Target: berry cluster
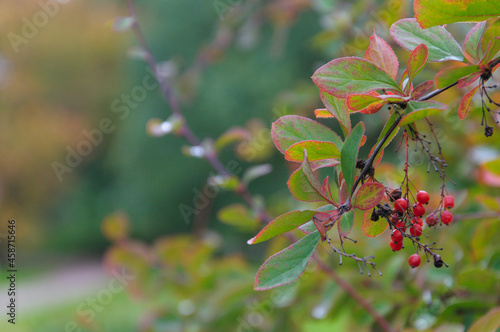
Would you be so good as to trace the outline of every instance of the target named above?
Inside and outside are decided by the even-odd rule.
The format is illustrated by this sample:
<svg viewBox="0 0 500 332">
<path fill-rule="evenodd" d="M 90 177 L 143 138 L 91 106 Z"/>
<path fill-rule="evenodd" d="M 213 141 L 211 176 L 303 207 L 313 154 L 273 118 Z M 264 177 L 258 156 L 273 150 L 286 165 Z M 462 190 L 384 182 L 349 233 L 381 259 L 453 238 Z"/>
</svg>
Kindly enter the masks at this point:
<svg viewBox="0 0 500 332">
<path fill-rule="evenodd" d="M 429 254 L 433 257 L 435 267 L 447 266 L 442 260 L 440 256 L 432 252 L 433 249 L 439 250 L 420 243 L 420 237 L 422 235 L 423 222 L 421 218 L 425 215 L 426 211 L 425 205 L 429 204 L 430 198 L 428 193 L 424 191 L 417 191 L 415 204 L 410 205 L 407 197 L 401 197 L 401 189 L 395 189 L 387 193 L 389 200 L 394 203 L 393 208 L 388 204 L 378 205 L 378 209 L 374 209 L 372 216 L 372 220 L 377 221 L 380 217 L 384 217 L 388 220 L 392 230 L 390 246 L 393 251 L 398 251 L 402 249 L 405 237 L 411 240 L 417 250 L 423 250 L 427 256 Z M 454 198 L 449 195 L 443 197 L 442 202 L 436 211 L 428 214 L 425 220 L 429 227 L 437 225 L 439 219 L 438 214 L 441 210 L 440 217 L 442 224 L 448 225 L 453 221 L 453 214 L 447 210 L 454 207 Z M 417 252 L 409 257 L 409 265 L 413 268 L 417 267 L 421 264 L 421 259 Z M 406 231 L 409 230 L 409 235 Z"/>
</svg>

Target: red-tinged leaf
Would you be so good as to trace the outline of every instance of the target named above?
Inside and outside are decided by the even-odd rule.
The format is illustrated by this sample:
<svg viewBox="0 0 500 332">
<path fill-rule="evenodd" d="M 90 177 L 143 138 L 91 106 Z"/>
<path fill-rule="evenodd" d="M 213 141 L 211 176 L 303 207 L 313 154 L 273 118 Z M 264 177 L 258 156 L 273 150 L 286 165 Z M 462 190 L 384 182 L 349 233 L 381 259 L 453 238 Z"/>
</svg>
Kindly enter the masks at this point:
<svg viewBox="0 0 500 332">
<path fill-rule="evenodd" d="M 364 146 L 365 142 L 366 144 L 367 139 L 366 135 L 363 135 L 361 139 L 360 146 L 360 147 Z"/>
<path fill-rule="evenodd" d="M 432 87 L 434 82 L 430 80 L 422 83 L 415 87 L 411 93 L 412 99 L 417 99 L 425 95 L 426 92 Z"/>
<path fill-rule="evenodd" d="M 356 168 L 355 167 L 357 160 L 359 148 L 363 134 L 365 130 L 364 123 L 360 122 L 353 129 L 350 135 L 347 137 L 341 150 L 341 165 L 344 178 L 349 191 L 350 193 L 353 186 L 354 178 Z"/>
<path fill-rule="evenodd" d="M 442 103 L 435 101 L 410 101 L 408 104 L 403 117 L 400 122 L 399 126 L 411 125 L 416 121 L 424 118 L 428 116 L 442 112 L 446 109 L 446 105 Z"/>
<path fill-rule="evenodd" d="M 349 194 L 350 194 L 345 181 L 342 181 L 339 190 L 339 200 L 341 204 L 344 204 L 349 198 Z"/>
<path fill-rule="evenodd" d="M 313 219 L 313 221 L 314 225 L 321 235 L 321 239 L 322 241 L 326 240 L 327 234 L 326 234 L 328 230 L 326 229 L 326 225 L 332 221 L 333 221 L 332 225 L 334 224 L 337 218 L 338 212 L 338 210 L 336 210 L 331 213 L 317 212 Z"/>
<path fill-rule="evenodd" d="M 311 220 L 317 212 L 310 210 L 306 210 L 304 211 L 293 211 L 282 215 L 278 217 L 272 221 L 261 230 L 256 236 L 246 242 L 250 245 L 255 244 L 262 242 L 289 231 L 294 229 Z"/>
<path fill-rule="evenodd" d="M 478 84 L 478 86 L 466 94 L 465 95 L 462 99 L 458 109 L 458 114 L 459 118 L 463 120 L 467 115 L 470 109 L 471 102 L 474 95 L 476 93 L 480 86 Z"/>
<path fill-rule="evenodd" d="M 323 160 L 319 160 L 311 162 L 310 163 L 312 171 L 315 171 L 322 168 L 333 167 L 334 167 L 340 164 L 340 163 L 341 162 L 336 159 L 325 159 Z"/>
<path fill-rule="evenodd" d="M 292 195 L 298 200 L 309 202 L 325 201 L 332 204 L 339 205 L 331 201 L 328 197 L 324 196 L 322 192 L 320 183 L 312 171 L 311 166 L 307 158 L 306 151 L 304 151 L 305 156 L 304 157 L 301 168 L 295 171 L 290 177 L 287 184 Z"/>
<path fill-rule="evenodd" d="M 353 112 L 360 112 L 364 114 L 373 114 L 379 111 L 387 102 L 379 99 L 374 96 L 368 95 L 352 95 L 347 98 L 347 102 L 349 109 Z"/>
<path fill-rule="evenodd" d="M 358 94 L 367 93 L 379 89 L 390 89 L 400 91 L 399 87 L 395 80 L 387 73 L 372 63 L 364 59 L 355 57 L 347 57 L 333 60 L 324 65 L 317 70 L 312 77 L 315 84 L 322 90 L 338 98 L 346 99 L 351 94 Z"/>
<path fill-rule="evenodd" d="M 457 22 L 477 22 L 486 20 L 495 17 L 500 16 L 500 0 L 452 0 L 415 0 L 414 5 L 414 9 L 415 17 L 423 28 L 427 28 Z"/>
<path fill-rule="evenodd" d="M 324 91 L 320 91 L 320 97 L 323 103 L 327 109 L 337 120 L 340 124 L 345 138 L 351 131 L 351 124 L 349 112 L 347 105 L 346 100 L 335 97 L 328 93 Z"/>
<path fill-rule="evenodd" d="M 375 222 L 371 220 L 371 216 L 372 212 L 371 211 L 367 211 L 364 213 L 362 225 L 362 230 L 365 235 L 371 238 L 377 237 L 378 236 L 385 232 L 389 225 L 388 224 L 385 220 L 380 220 L 376 222 Z"/>
<path fill-rule="evenodd" d="M 321 236 L 319 232 L 313 232 L 288 247 L 268 258 L 260 268 L 257 273 L 255 282 L 254 289 L 259 291 L 266 290 L 291 283 L 295 281 L 301 276 L 305 269 L 311 256 L 314 252 L 319 242 Z"/>
<path fill-rule="evenodd" d="M 408 77 L 411 82 L 416 76 L 424 67 L 427 61 L 428 57 L 428 47 L 424 44 L 420 44 L 413 50 L 407 62 Z"/>
<path fill-rule="evenodd" d="M 402 102 L 405 100 L 402 96 L 394 95 L 379 95 L 375 93 L 368 94 L 356 94 L 350 95 L 347 99 L 347 104 L 350 110 L 354 112 L 360 112 L 364 114 L 372 114 L 377 112 L 388 102 Z"/>
<path fill-rule="evenodd" d="M 468 33 L 464 41 L 464 48 L 465 54 L 469 55 L 472 60 L 471 63 L 477 63 L 481 57 L 480 54 L 481 43 L 485 30 L 486 26 L 486 22 L 484 21 L 476 24 Z"/>
<path fill-rule="evenodd" d="M 308 151 L 307 152 L 307 157 L 310 161 L 314 161 L 328 159 L 334 159 L 340 157 L 340 152 L 338 147 L 334 143 L 330 142 L 317 141 L 309 140 L 304 141 L 300 142 L 294 144 L 287 149 L 285 153 L 285 159 L 289 161 L 298 162 L 302 162 L 304 157 L 304 150 Z"/>
<path fill-rule="evenodd" d="M 329 198 L 329 199 L 333 201 L 333 197 L 331 192 L 331 188 L 329 184 L 329 176 L 325 176 L 327 177 L 323 180 L 322 186 L 322 190 L 323 194 L 324 195 Z"/>
<path fill-rule="evenodd" d="M 371 182 L 373 183 L 365 183 L 356 191 L 354 201 L 353 207 L 362 210 L 367 211 L 365 210 L 370 210 L 376 206 L 384 196 L 385 187 L 380 183 Z"/>
<path fill-rule="evenodd" d="M 348 235 L 351 231 L 354 223 L 354 219 L 355 215 L 354 209 L 349 210 L 349 211 L 342 214 L 337 224 L 338 226 L 338 231 L 340 236 L 344 236 Z"/>
<path fill-rule="evenodd" d="M 428 56 L 427 61 L 432 62 L 437 62 L 451 60 L 463 61 L 463 54 L 460 46 L 450 33 L 443 26 L 429 28 L 424 30 L 420 26 L 415 19 L 402 19 L 391 26 L 390 32 L 395 41 L 402 47 L 412 52 L 419 44 L 425 44 L 428 49 Z"/>
<path fill-rule="evenodd" d="M 497 331 L 500 327 L 500 306 L 491 309 L 483 316 L 476 321 L 474 323 L 469 329 L 468 332 L 481 332 L 492 331 L 490 332 Z"/>
<path fill-rule="evenodd" d="M 321 239 L 323 242 L 326 238 L 326 231 L 327 233 L 326 227 L 325 227 L 328 222 L 330 222 L 330 214 L 328 213 L 321 212 L 317 212 L 312 220 L 316 228 L 321 235 Z"/>
<path fill-rule="evenodd" d="M 339 136 L 330 129 L 323 125 L 311 119 L 293 115 L 288 115 L 282 117 L 273 123 L 271 131 L 273 141 L 278 149 L 284 154 L 289 147 L 298 142 L 308 140 L 312 140 L 332 142 L 340 148 L 342 144 L 342 141 Z"/>
<path fill-rule="evenodd" d="M 368 48 L 365 53 L 365 59 L 373 63 L 386 72 L 395 80 L 397 76 L 398 72 L 399 64 L 398 59 L 392 48 L 381 38 L 374 33 L 370 38 L 370 42 Z"/>
<path fill-rule="evenodd" d="M 314 113 L 316 117 L 317 118 L 334 118 L 334 116 L 331 112 L 326 109 L 316 109 L 315 111 L 314 109 Z"/>
<path fill-rule="evenodd" d="M 473 73 L 480 72 L 480 69 L 478 65 L 468 65 L 464 66 L 455 66 L 446 68 L 442 70 L 436 75 L 435 80 L 437 88 L 441 89 L 452 84 L 465 77 Z"/>
<path fill-rule="evenodd" d="M 460 88 L 464 88 L 469 86 L 474 83 L 479 79 L 482 74 L 482 72 L 478 72 L 469 75 L 459 80 L 457 86 Z"/>
</svg>

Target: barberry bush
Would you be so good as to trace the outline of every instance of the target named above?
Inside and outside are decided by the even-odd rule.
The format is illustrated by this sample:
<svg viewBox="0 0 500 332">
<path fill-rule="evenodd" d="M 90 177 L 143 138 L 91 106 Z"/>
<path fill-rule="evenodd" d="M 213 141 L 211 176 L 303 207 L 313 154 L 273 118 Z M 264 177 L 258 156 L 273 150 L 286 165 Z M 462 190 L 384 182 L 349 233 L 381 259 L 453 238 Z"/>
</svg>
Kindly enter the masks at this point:
<svg viewBox="0 0 500 332">
<path fill-rule="evenodd" d="M 476 23 L 467 34 L 462 48 L 443 24 L 454 21 L 475 21 L 497 16 L 493 13 L 475 12 L 462 12 L 459 5 L 440 1 L 438 7 L 447 8 L 457 16 L 451 20 L 447 12 L 430 10 L 436 3 L 415 1 L 416 18 L 399 20 L 390 27 L 392 39 L 410 53 L 407 63 L 401 64 L 390 45 L 374 32 L 364 57 L 346 57 L 335 59 L 320 67 L 312 77 L 325 107 L 314 111 L 317 118 L 334 118 L 341 126 L 343 138 L 327 127 L 311 119 L 293 115 L 285 116 L 273 123 L 272 134 L 274 143 L 288 161 L 300 163 L 300 167 L 289 177 L 288 188 L 295 199 L 307 202 L 319 202 L 324 205 L 318 209 L 293 211 L 276 218 L 250 240 L 248 244 L 255 244 L 297 228 L 306 234 L 302 239 L 269 258 L 259 270 L 255 284 L 255 289 L 262 290 L 293 282 L 301 275 L 319 243 L 325 240 L 342 263 L 342 256 L 354 259 L 358 264 L 362 274 L 364 269 L 371 276 L 370 267 L 382 274 L 376 267 L 373 255 L 363 257 L 345 250 L 344 243 L 353 228 L 356 214 L 363 214 L 361 228 L 367 237 L 381 236 L 387 229 L 391 230 L 388 248 L 400 252 L 405 246 L 415 253 L 410 256 L 409 265 L 413 268 L 418 267 L 422 256 L 439 268 L 448 265 L 441 258 L 433 232 L 438 226 L 452 226 L 454 198 L 448 191 L 449 184 L 455 184 L 446 174 L 447 165 L 442 154 L 442 147 L 433 127 L 432 118 L 447 109 L 447 105 L 431 99 L 455 86 L 469 90 L 463 97 L 458 108 L 457 118 L 464 119 L 470 111 L 472 98 L 479 93 L 485 137 L 493 136 L 493 129 L 487 122 L 498 123 L 499 103 L 490 98 L 489 91 L 497 87 L 488 85 L 493 73 L 500 65 L 499 21 Z M 377 166 L 382 159 L 384 150 L 393 139 L 400 140 L 397 149 L 403 149 L 406 159 L 400 183 L 384 183 L 378 180 Z M 434 171 L 440 186 L 440 194 L 434 198 L 421 188 L 417 188 L 410 176 L 408 159 L 411 153 L 421 154 L 428 165 L 427 172 Z M 365 134 L 366 126 L 363 120 L 353 126 L 350 115 L 357 112 L 367 115 L 385 113 L 387 120 L 376 142 L 368 143 Z M 430 62 L 446 62 L 454 59 L 454 64 L 439 71 L 433 80 L 420 82 L 417 78 L 420 71 Z M 333 181 L 327 176 L 321 180 L 314 172 L 322 168 L 333 168 Z M 359 150 L 364 144 L 374 144 L 366 157 L 360 155 Z M 430 200 L 436 201 L 435 208 L 425 211 Z M 426 215 L 426 227 L 421 219 Z M 339 245 L 334 245 L 333 236 Z"/>
<path fill-rule="evenodd" d="M 493 74 L 500 65 L 500 13 L 497 1 L 420 1 L 414 2 L 415 17 L 399 20 L 390 26 L 390 37 L 406 52 L 407 60 L 403 62 L 389 42 L 373 32 L 363 57 L 349 56 L 334 59 L 310 73 L 323 107 L 312 110 L 317 120 L 289 113 L 273 122 L 271 130 L 272 141 L 292 169 L 287 185 L 297 208 L 273 218 L 273 208 L 250 194 L 248 187 L 251 181 L 270 172 L 264 164 L 250 169 L 240 177 L 231 173 L 219 159 L 221 149 L 232 143 L 250 143 L 256 138 L 241 127 L 230 129 L 216 140 L 200 140 L 189 127 L 170 83 L 158 74 L 155 59 L 145 42 L 132 1 L 130 16 L 117 21 L 116 27 L 133 29 L 138 37 L 142 56 L 152 68 L 173 114 L 167 120 L 153 119 L 148 124 L 149 133 L 156 137 L 174 134 L 185 139 L 191 145 L 182 150 L 189 156 L 205 159 L 217 172 L 208 185 L 237 193 L 247 205 L 234 204 L 218 212 L 221 221 L 255 232 L 247 244 L 253 245 L 271 240 L 268 252 L 274 250 L 252 279 L 247 278 L 248 266 L 241 257 L 218 259 L 213 251 L 222 239 L 215 237 L 160 238 L 151 246 L 136 243 L 123 234 L 119 237 L 106 234 L 116 245 L 109 250 L 104 263 L 110 270 L 122 266 L 137 271 L 138 279 L 133 289 L 153 298 L 164 277 L 169 280 L 169 290 L 180 299 L 187 297 L 207 304 L 208 309 L 197 311 L 191 300 L 181 301 L 188 321 L 197 321 L 199 329 L 233 325 L 219 325 L 218 316 L 211 310 L 213 305 L 238 321 L 236 330 L 246 330 L 254 325 L 240 318 L 250 311 L 234 293 L 247 300 L 260 298 L 256 311 L 269 304 L 265 299 L 266 290 L 289 296 L 283 301 L 272 301 L 258 330 L 296 329 L 312 330 L 322 325 L 325 330 L 349 328 L 348 323 L 314 324 L 309 318 L 325 318 L 341 291 L 365 310 L 363 314 L 352 313 L 349 307 L 336 307 L 340 311 L 375 324 L 387 332 L 407 325 L 424 329 L 439 323 L 449 323 L 464 310 L 472 310 L 465 295 L 457 304 L 453 300 L 463 289 L 490 295 L 482 307 L 460 321 L 471 321 L 483 316 L 472 328 L 480 332 L 482 324 L 498 325 L 498 309 L 491 306 L 499 298 L 491 292 L 497 289 L 499 253 L 488 256 L 486 271 L 478 267 L 462 272 L 453 265 L 453 259 L 470 251 L 471 260 L 478 264 L 478 257 L 498 231 L 499 199 L 489 192 L 476 197 L 494 213 L 474 216 L 475 220 L 488 219 L 481 228 L 464 231 L 474 233 L 473 240 L 462 234 L 454 240 L 454 228 L 461 227 L 458 221 L 469 218 L 455 212 L 464 199 L 452 176 L 455 165 L 444 160 L 449 142 L 442 143 L 442 130 L 435 125 L 443 115 L 454 111 L 452 122 L 458 123 L 467 117 L 480 120 L 481 134 L 494 145 L 499 103 L 494 98 Z M 498 183 L 498 158 L 481 165 L 480 181 Z M 166 300 L 167 313 L 157 309 L 145 325 L 152 328 L 171 318 L 175 305 Z M 463 41 L 457 41 L 445 25 L 456 22 L 473 22 Z M 400 168 L 387 166 L 383 159 L 388 150 L 396 150 L 404 159 Z M 453 90 L 461 97 L 457 106 L 434 100 Z M 345 262 L 348 281 L 338 276 L 335 264 Z M 414 157 L 426 167 L 425 182 L 415 168 Z M 104 222 L 111 229 L 120 227 L 121 219 L 114 216 Z M 457 289 L 442 271 L 447 269 L 457 274 Z M 384 244 L 375 257 L 369 245 L 370 241 Z M 408 289 L 409 296 L 399 299 L 394 289 Z M 373 141 L 374 122 L 381 122 L 382 128 Z M 434 71 L 432 80 L 421 80 L 423 71 Z M 428 279 L 416 277 L 418 271 L 429 268 Z M 359 272 L 364 275 L 380 274 L 382 278 L 360 279 Z M 364 296 L 349 282 L 356 282 L 363 291 L 374 292 Z M 484 279 L 485 290 L 475 282 L 477 273 Z M 251 283 L 257 292 L 244 288 Z M 413 276 L 415 283 L 405 282 Z M 310 294 L 321 294 L 312 300 Z"/>
</svg>

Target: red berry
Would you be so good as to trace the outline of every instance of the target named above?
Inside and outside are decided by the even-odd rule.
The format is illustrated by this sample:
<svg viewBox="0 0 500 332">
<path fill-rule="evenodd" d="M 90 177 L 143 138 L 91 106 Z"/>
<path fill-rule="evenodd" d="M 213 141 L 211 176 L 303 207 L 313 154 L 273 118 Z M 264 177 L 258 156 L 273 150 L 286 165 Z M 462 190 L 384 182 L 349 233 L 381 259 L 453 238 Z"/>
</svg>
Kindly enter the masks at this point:
<svg viewBox="0 0 500 332">
<path fill-rule="evenodd" d="M 392 242 L 393 242 L 397 243 L 402 242 L 403 238 L 402 232 L 396 229 L 392 231 L 391 238 Z"/>
<path fill-rule="evenodd" d="M 419 237 L 422 233 L 422 226 L 421 226 L 418 224 L 413 224 L 410 228 L 410 234 L 415 237 Z"/>
<path fill-rule="evenodd" d="M 425 213 L 425 207 L 420 203 L 419 203 L 414 206 L 413 211 L 416 217 L 419 217 L 424 215 Z"/>
<path fill-rule="evenodd" d="M 401 221 L 399 221 L 396 225 L 397 229 L 401 230 L 402 232 L 406 232 L 406 226 L 405 222 Z"/>
<path fill-rule="evenodd" d="M 438 218 L 436 214 L 435 213 L 431 213 L 426 217 L 426 221 L 427 225 L 432 226 L 436 225 L 438 220 Z"/>
<path fill-rule="evenodd" d="M 445 208 L 450 209 L 454 207 L 454 199 L 453 197 L 448 195 L 444 197 L 444 204 Z"/>
<path fill-rule="evenodd" d="M 401 212 L 405 211 L 407 208 L 407 201 L 405 199 L 401 198 L 397 200 L 396 199 L 394 206 L 395 210 Z"/>
<path fill-rule="evenodd" d="M 444 210 L 441 215 L 441 219 L 444 224 L 448 224 L 452 222 L 453 218 L 453 216 L 451 212 Z"/>
<path fill-rule="evenodd" d="M 420 218 L 416 217 L 414 217 L 412 221 L 412 224 L 417 224 L 421 226 L 422 228 L 423 226 L 423 222 Z"/>
<path fill-rule="evenodd" d="M 430 198 L 429 194 L 425 191 L 418 191 L 416 197 L 417 201 L 421 204 L 427 204 L 429 202 Z"/>
<path fill-rule="evenodd" d="M 399 242 L 395 242 L 391 241 L 390 244 L 390 246 L 393 251 L 397 251 L 401 250 L 403 245 L 403 241 Z"/>
<path fill-rule="evenodd" d="M 418 254 L 414 254 L 410 256 L 408 261 L 411 268 L 414 268 L 419 266 L 421 262 L 421 259 Z"/>
</svg>

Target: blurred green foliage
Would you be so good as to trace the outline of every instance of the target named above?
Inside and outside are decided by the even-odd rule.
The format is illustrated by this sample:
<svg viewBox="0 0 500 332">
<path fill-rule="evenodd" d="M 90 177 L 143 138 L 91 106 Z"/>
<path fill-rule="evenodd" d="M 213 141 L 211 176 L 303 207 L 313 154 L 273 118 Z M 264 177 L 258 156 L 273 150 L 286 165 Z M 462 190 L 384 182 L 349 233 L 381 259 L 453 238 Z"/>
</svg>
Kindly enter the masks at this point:
<svg viewBox="0 0 500 332">
<path fill-rule="evenodd" d="M 118 210 L 129 218 L 131 235 L 104 233 L 115 242 L 106 254 L 105 262 L 108 269 L 126 266 L 137 276 L 137 282 L 116 298 L 86 330 L 95 331 L 265 331 L 378 330 L 371 317 L 334 282 L 312 265 L 297 283 L 268 292 L 253 292 L 252 285 L 259 261 L 289 245 L 286 239 L 279 238 L 266 245 L 248 248 L 246 242 L 255 232 L 218 222 L 217 212 L 230 204 L 242 203 L 233 193 L 223 191 L 198 215 L 186 222 L 178 206 L 194 206 L 195 192 L 203 189 L 212 171 L 205 161 L 183 155 L 181 147 L 187 143 L 173 135 L 157 139 L 146 135 L 146 123 L 153 117 L 166 119 L 171 113 L 157 89 L 148 92 L 146 100 L 137 103 L 123 119 L 113 109 L 113 102 L 132 92 L 148 74 L 144 62 L 125 58 L 128 48 L 137 44 L 131 33 L 116 33 L 110 29 L 113 18 L 127 14 L 124 2 L 71 1 L 16 54 L 6 38 L 0 42 L 1 55 L 9 69 L 1 83 L 0 120 L 0 200 L 2 221 L 14 217 L 21 221 L 22 241 L 28 254 L 41 251 L 101 254 L 110 243 L 101 234 L 101 220 Z M 260 195 L 271 216 L 306 206 L 292 199 L 285 185 L 291 168 L 270 145 L 269 135 L 254 139 L 280 115 L 295 114 L 311 117 L 314 109 L 321 106 L 317 90 L 309 78 L 318 66 L 338 56 L 362 56 L 374 29 L 389 42 L 388 26 L 402 17 L 412 17 L 410 1 L 375 0 L 359 1 L 292 0 L 224 2 L 234 3 L 220 20 L 214 1 L 138 1 L 139 17 L 153 52 L 170 74 L 191 128 L 200 136 L 215 139 L 233 126 L 242 126 L 254 133 L 252 157 L 225 147 L 220 155 L 224 163 L 235 159 L 243 169 L 265 161 L 273 165 L 273 172 L 251 183 L 250 192 Z M 467 120 L 459 121 L 455 111 L 463 91 L 452 89 L 436 99 L 450 105 L 446 114 L 432 117 L 442 144 L 457 198 L 456 212 L 473 216 L 436 231 L 430 236 L 446 249 L 442 255 L 451 268 L 438 270 L 427 263 L 414 272 L 405 267 L 406 255 L 389 251 L 387 233 L 373 240 L 363 236 L 357 219 L 353 236 L 360 242 L 346 246 L 362 255 L 374 254 L 384 277 L 361 277 L 353 261 L 336 268 L 337 257 L 321 247 L 322 256 L 395 326 L 423 330 L 462 331 L 498 303 L 500 266 L 498 219 L 482 219 L 474 216 L 488 208 L 498 213 L 499 185 L 485 180 L 482 164 L 499 156 L 500 140 L 483 137 L 479 108 L 473 109 Z M 51 166 L 52 161 L 64 162 L 67 146 L 74 148 L 85 138 L 80 132 L 96 129 L 103 118 L 110 118 L 117 128 L 60 183 Z M 24 17 L 30 17 L 39 9 L 36 2 L 22 1 L 22 5 L 5 2 L 0 7 L 7 14 L 0 24 L 1 31 L 21 31 Z M 400 142 L 396 137 L 376 171 L 381 180 L 395 185 L 402 180 L 402 154 L 393 152 Z M 44 312 L 32 319 L 38 331 L 56 331 L 62 321 L 72 321 L 77 302 L 51 312 Z M 412 160 L 414 184 L 435 196 L 440 191 L 436 175 L 426 173 L 427 165 L 418 165 L 418 155 Z M 366 116 L 368 143 L 376 140 L 386 114 Z M 422 81 L 433 78 L 441 65 L 431 64 L 418 76 Z M 450 25 L 450 30 L 462 41 L 468 26 Z M 401 63 L 407 60 L 408 53 L 397 49 Z M 334 121 L 323 122 L 341 133 Z M 366 155 L 372 145 L 366 144 L 360 153 Z M 353 115 L 353 124 L 362 117 Z M 191 232 L 195 235 L 172 235 Z"/>
</svg>

